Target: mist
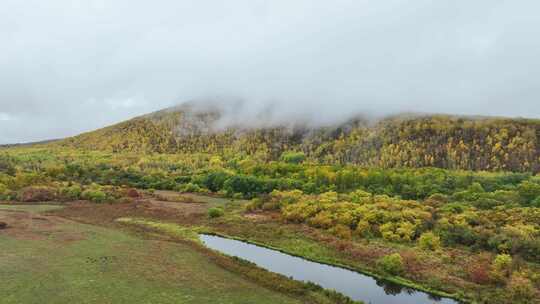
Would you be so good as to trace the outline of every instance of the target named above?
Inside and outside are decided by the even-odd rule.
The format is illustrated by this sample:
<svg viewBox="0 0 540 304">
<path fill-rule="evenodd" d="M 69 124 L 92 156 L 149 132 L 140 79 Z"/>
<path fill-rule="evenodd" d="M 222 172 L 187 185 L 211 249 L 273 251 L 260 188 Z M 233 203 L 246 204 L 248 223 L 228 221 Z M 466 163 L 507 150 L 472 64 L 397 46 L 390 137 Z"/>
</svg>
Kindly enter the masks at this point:
<svg viewBox="0 0 540 304">
<path fill-rule="evenodd" d="M 342 120 L 358 114 L 377 117 L 402 112 L 440 113 L 540 118 L 540 39 L 538 35 L 540 1 L 461 0 L 451 1 L 358 0 L 314 1 L 250 0 L 222 1 L 143 1 L 3 0 L 0 6 L 0 143 L 27 142 L 74 135 L 136 116 L 189 101 L 208 100 L 219 102 L 229 115 L 223 123 L 270 121 L 303 121 L 326 124 Z M 229 100 L 241 100 L 242 108 L 237 105 Z"/>
</svg>

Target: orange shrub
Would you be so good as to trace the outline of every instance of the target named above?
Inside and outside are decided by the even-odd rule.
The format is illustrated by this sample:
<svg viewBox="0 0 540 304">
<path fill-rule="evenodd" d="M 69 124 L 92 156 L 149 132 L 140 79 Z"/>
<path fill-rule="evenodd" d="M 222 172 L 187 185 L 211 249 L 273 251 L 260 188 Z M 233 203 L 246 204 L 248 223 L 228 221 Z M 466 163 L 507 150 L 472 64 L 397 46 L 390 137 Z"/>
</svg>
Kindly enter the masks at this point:
<svg viewBox="0 0 540 304">
<path fill-rule="evenodd" d="M 55 194 L 54 190 L 46 187 L 40 186 L 30 186 L 32 187 L 27 187 L 20 190 L 17 197 L 19 201 L 26 202 L 31 202 L 50 201 L 55 199 Z"/>
</svg>

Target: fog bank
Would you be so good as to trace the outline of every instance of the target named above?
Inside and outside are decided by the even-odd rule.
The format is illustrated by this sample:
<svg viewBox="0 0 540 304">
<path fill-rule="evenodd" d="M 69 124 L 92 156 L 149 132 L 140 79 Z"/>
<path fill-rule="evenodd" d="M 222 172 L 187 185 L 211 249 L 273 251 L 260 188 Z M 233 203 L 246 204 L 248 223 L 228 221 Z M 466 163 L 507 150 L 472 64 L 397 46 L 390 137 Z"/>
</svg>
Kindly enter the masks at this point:
<svg viewBox="0 0 540 304">
<path fill-rule="evenodd" d="M 5 0 L 0 5 L 0 144 L 31 141 L 68 136 L 191 100 L 242 100 L 241 116 L 234 105 L 227 109 L 231 122 L 305 121 L 326 124 L 356 115 L 379 116 L 401 112 L 540 117 L 540 39 L 538 35 L 540 2 L 531 0 L 517 1 L 478 0 L 474 1 L 337 0 L 332 2 L 307 0 L 166 1 L 88 0 L 23 1 Z"/>
</svg>

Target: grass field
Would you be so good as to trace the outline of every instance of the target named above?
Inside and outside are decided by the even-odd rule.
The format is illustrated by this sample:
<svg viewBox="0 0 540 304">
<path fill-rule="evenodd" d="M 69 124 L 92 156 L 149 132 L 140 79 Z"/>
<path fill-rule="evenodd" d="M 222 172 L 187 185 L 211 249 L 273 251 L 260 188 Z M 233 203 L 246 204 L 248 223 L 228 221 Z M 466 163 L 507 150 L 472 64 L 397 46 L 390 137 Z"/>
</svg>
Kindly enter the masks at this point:
<svg viewBox="0 0 540 304">
<path fill-rule="evenodd" d="M 12 206 L 0 205 L 0 221 L 7 221 L 11 228 L 0 231 L 0 303 L 214 303 L 299 303 L 295 299 L 264 288 L 218 266 L 186 244 L 155 240 L 145 240 L 118 230 L 73 222 L 62 218 L 38 213 L 51 209 L 44 206 Z"/>
<path fill-rule="evenodd" d="M 59 205 L 49 205 L 45 204 L 39 205 L 11 205 L 3 204 L 5 205 L 0 204 L 0 211 L 21 211 L 37 213 L 42 212 L 54 210 L 63 208 L 63 206 Z"/>
</svg>

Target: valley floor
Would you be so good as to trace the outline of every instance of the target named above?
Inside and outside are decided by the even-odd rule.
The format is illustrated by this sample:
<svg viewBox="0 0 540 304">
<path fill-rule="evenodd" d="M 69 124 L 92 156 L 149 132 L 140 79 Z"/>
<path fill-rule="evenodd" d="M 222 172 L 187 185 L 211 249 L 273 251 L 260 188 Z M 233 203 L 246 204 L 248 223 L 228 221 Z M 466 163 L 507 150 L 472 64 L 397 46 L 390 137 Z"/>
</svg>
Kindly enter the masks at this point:
<svg viewBox="0 0 540 304">
<path fill-rule="evenodd" d="M 276 212 L 245 213 L 246 201 L 164 191 L 157 191 L 134 203 L 98 204 L 82 201 L 48 205 L 0 204 L 0 222 L 7 222 L 10 228 L 0 231 L 0 295 L 0 304 L 17 303 L 306 303 L 348 303 L 345 298 L 260 269 L 251 264 L 221 255 L 202 246 L 196 239 L 199 232 L 213 233 L 246 240 L 320 262 L 344 266 L 368 273 L 376 271 L 372 261 L 379 253 L 397 251 L 406 256 L 413 248 L 376 241 L 358 240 L 347 242 L 305 225 L 283 223 Z M 415 272 L 404 277 L 384 277 L 408 286 L 462 299 L 473 299 L 479 303 L 499 289 L 487 286 L 480 288 L 460 278 L 470 253 L 465 250 L 449 249 L 449 251 L 434 253 L 415 252 Z M 208 209 L 219 206 L 225 211 L 223 216 L 210 219 Z M 540 270 L 540 265 L 530 263 L 529 267 Z"/>
</svg>

